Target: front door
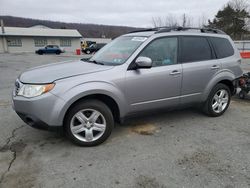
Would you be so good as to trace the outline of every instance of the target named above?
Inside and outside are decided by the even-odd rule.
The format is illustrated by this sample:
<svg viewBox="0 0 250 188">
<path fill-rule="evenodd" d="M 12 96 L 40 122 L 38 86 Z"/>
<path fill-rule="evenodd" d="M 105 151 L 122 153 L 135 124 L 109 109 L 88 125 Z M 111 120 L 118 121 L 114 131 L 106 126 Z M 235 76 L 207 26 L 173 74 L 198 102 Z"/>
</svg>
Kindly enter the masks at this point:
<svg viewBox="0 0 250 188">
<path fill-rule="evenodd" d="M 182 78 L 182 69 L 181 65 L 177 63 L 178 39 L 177 37 L 167 37 L 163 38 L 160 38 L 153 41 L 143 49 L 139 56 L 148 57 L 152 59 L 153 65 L 151 69 L 146 69 L 128 70 L 126 74 L 126 93 L 127 101 L 129 101 L 130 109 L 132 111 L 138 111 L 156 108 L 166 107 L 176 105 L 178 105 L 180 101 L 181 84 Z"/>
<path fill-rule="evenodd" d="M 54 49 L 52 45 L 48 45 L 46 49 L 46 53 L 54 53 Z"/>
</svg>

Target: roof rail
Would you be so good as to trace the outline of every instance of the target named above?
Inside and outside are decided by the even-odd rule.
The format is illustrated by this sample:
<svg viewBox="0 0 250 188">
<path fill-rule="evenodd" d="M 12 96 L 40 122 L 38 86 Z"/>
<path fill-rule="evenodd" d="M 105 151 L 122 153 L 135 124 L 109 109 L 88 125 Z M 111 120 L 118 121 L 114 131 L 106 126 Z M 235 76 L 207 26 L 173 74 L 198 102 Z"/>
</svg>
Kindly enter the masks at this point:
<svg viewBox="0 0 250 188">
<path fill-rule="evenodd" d="M 223 34 L 227 34 L 221 30 L 213 28 L 208 28 L 204 27 L 206 28 L 190 27 L 167 27 L 165 28 L 160 30 L 155 33 L 160 33 L 174 31 L 179 31 L 194 30 L 198 30 L 202 33 L 210 33 Z"/>
<path fill-rule="evenodd" d="M 128 33 L 132 33 L 143 32 L 148 32 L 153 31 L 157 32 L 163 29 L 167 28 L 169 27 L 156 27 L 154 28 L 149 28 L 145 29 L 135 30 Z"/>
<path fill-rule="evenodd" d="M 145 32 L 152 31 L 158 31 L 157 28 L 150 28 L 148 29 L 135 30 L 130 32 L 129 33 Z"/>
<path fill-rule="evenodd" d="M 227 34 L 221 30 L 213 28 L 205 28 L 207 27 L 203 28 L 189 27 L 183 27 L 178 26 L 174 27 L 159 27 L 146 29 L 138 30 L 136 30 L 129 33 L 144 32 L 151 31 L 155 31 L 155 33 L 162 33 L 174 31 L 179 31 L 194 30 L 198 30 L 202 33 L 208 33 L 223 34 Z"/>
<path fill-rule="evenodd" d="M 219 29 L 213 28 L 203 28 L 199 29 L 202 30 L 200 31 L 206 33 L 207 32 L 211 32 L 219 34 L 227 34 L 225 32 Z"/>
</svg>

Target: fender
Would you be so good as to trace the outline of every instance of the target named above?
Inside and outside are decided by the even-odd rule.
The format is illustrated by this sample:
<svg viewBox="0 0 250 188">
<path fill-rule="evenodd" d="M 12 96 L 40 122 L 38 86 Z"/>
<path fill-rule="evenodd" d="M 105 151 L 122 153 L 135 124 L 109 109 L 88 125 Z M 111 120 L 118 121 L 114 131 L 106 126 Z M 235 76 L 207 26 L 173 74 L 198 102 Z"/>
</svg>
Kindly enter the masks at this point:
<svg viewBox="0 0 250 188">
<path fill-rule="evenodd" d="M 234 73 L 229 70 L 224 70 L 226 69 L 219 71 L 209 82 L 206 87 L 203 93 L 202 97 L 202 101 L 205 101 L 208 97 L 211 91 L 216 84 L 224 80 L 228 80 L 232 82 L 236 79 Z"/>
<path fill-rule="evenodd" d="M 63 106 L 60 113 L 59 118 L 62 123 L 65 115 L 70 106 L 75 102 L 80 99 L 87 96 L 97 94 L 101 94 L 106 95 L 112 98 L 117 104 L 119 108 L 120 112 L 120 117 L 124 117 L 127 114 L 128 110 L 128 106 L 124 95 L 122 91 L 121 91 L 111 83 L 100 81 L 102 82 L 96 81 L 92 81 L 90 82 L 86 82 L 75 86 L 66 91 L 60 98 L 67 102 L 63 105 Z"/>
</svg>

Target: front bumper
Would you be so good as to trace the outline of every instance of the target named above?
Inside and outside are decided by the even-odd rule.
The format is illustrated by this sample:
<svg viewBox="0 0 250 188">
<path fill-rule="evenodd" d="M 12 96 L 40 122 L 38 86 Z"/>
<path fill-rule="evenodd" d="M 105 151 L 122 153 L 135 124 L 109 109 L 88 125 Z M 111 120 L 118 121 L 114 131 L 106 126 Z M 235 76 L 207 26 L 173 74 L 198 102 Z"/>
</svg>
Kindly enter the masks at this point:
<svg viewBox="0 0 250 188">
<path fill-rule="evenodd" d="M 28 125 L 34 128 L 43 130 L 54 131 L 61 130 L 62 128 L 62 126 L 52 126 L 47 124 L 36 117 L 28 114 L 24 114 L 17 112 L 16 112 L 19 117 Z"/>
<path fill-rule="evenodd" d="M 50 93 L 47 93 L 37 97 L 31 98 L 27 98 L 20 96 L 15 96 L 15 94 L 13 91 L 13 108 L 22 120 L 29 125 L 35 128 L 50 130 L 58 129 L 58 128 L 62 127 L 63 121 L 63 120 L 60 113 L 62 108 L 60 107 L 64 105 L 64 101 L 58 97 Z"/>
</svg>

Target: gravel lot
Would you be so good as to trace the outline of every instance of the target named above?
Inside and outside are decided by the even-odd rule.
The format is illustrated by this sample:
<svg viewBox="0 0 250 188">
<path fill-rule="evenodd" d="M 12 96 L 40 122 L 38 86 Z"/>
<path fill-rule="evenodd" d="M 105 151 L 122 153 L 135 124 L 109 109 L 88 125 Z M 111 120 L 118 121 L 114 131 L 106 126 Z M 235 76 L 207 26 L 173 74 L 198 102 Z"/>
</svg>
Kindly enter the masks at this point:
<svg viewBox="0 0 250 188">
<path fill-rule="evenodd" d="M 133 118 L 122 125 L 117 125 L 111 137 L 102 145 L 91 148 L 83 148 L 72 145 L 65 137 L 58 133 L 48 132 L 34 129 L 24 124 L 11 108 L 11 92 L 15 79 L 20 73 L 28 68 L 48 63 L 76 59 L 80 56 L 60 55 L 46 55 L 40 56 L 33 54 L 0 54 L 0 188 L 25 187 L 46 187 L 51 188 L 66 187 L 109 188 L 116 187 L 157 188 L 204 187 L 243 188 L 250 187 L 250 99 L 240 100 L 235 96 L 229 109 L 222 117 L 210 118 L 196 110 L 192 109 L 154 114 L 144 117 Z M 242 66 L 245 71 L 250 71 L 250 61 L 243 61 Z"/>
</svg>

